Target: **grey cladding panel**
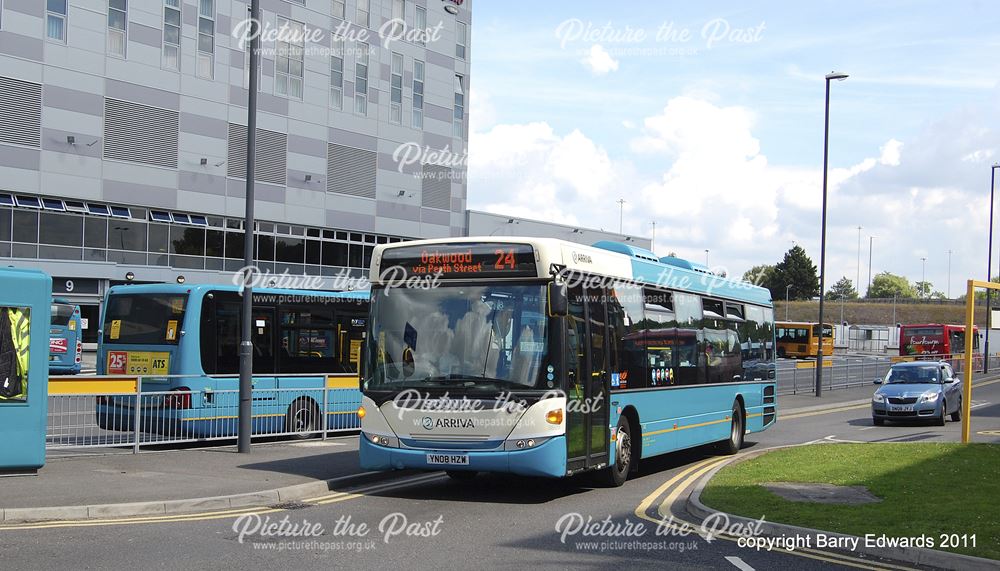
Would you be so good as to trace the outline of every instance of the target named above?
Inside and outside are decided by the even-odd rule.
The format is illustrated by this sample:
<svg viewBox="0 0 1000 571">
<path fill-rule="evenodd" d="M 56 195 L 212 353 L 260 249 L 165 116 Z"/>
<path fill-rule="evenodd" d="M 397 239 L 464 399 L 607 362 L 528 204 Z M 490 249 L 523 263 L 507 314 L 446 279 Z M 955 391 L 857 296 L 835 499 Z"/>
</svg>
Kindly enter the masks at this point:
<svg viewBox="0 0 1000 571">
<path fill-rule="evenodd" d="M 172 168 L 176 168 L 178 161 L 179 112 L 125 101 L 105 98 L 104 147 L 104 158 L 128 161 Z"/>
<path fill-rule="evenodd" d="M 286 134 L 257 128 L 256 141 L 256 159 L 254 175 L 256 181 L 284 186 L 286 182 L 287 138 Z M 247 135 L 247 130 L 246 126 L 230 123 L 228 128 L 229 134 L 227 165 L 227 175 L 231 177 L 245 179 L 246 175 Z"/>
<path fill-rule="evenodd" d="M 330 192 L 374 199 L 376 195 L 376 183 L 377 153 L 370 151 L 329 143 L 328 154 L 327 191 Z"/>
<path fill-rule="evenodd" d="M 450 168 L 429 164 L 425 164 L 423 168 L 422 191 L 422 206 L 430 208 L 449 210 L 451 206 L 451 180 L 452 172 Z"/>
<path fill-rule="evenodd" d="M 0 142 L 39 147 L 41 143 L 41 113 L 42 89 L 40 84 L 33 83 L 0 76 Z"/>
</svg>

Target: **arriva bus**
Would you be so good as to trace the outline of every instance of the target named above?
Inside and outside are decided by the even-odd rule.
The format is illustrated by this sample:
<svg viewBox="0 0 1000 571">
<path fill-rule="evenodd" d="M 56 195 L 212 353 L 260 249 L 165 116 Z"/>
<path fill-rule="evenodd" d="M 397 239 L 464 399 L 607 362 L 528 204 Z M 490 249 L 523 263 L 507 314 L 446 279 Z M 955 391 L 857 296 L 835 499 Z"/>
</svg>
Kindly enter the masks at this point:
<svg viewBox="0 0 1000 571">
<path fill-rule="evenodd" d="M 171 436 L 220 437 L 234 436 L 237 430 L 239 355 L 242 298 L 237 286 L 164 284 L 115 286 L 107 293 L 99 335 L 98 374 L 142 376 L 141 390 L 162 395 L 142 402 L 142 430 Z M 332 292 L 258 288 L 253 289 L 253 433 L 310 435 L 322 430 L 324 417 L 328 429 L 357 427 L 358 369 L 363 351 L 369 299 L 368 292 Z M 98 424 L 104 429 L 133 430 L 134 397 L 99 397 L 97 409 Z M 329 392 L 325 402 L 324 389 L 344 389 Z"/>
<path fill-rule="evenodd" d="M 56 374 L 79 374 L 82 367 L 82 324 L 79 306 L 71 304 L 64 299 L 54 298 L 51 307 L 51 322 L 49 340 L 49 372 Z"/>
<path fill-rule="evenodd" d="M 899 341 L 899 356 L 926 356 L 931 357 L 956 355 L 964 353 L 965 341 L 965 326 L 961 325 L 935 324 L 909 324 L 900 326 Z M 974 327 L 973 344 L 973 353 L 980 353 L 978 327 Z"/>
<path fill-rule="evenodd" d="M 804 358 L 817 356 L 820 327 L 818 323 L 796 322 L 775 322 L 777 355 L 784 358 Z M 834 340 L 833 326 L 829 324 L 823 324 L 823 340 L 822 347 L 824 356 L 833 356 Z"/>
<path fill-rule="evenodd" d="M 703 267 L 672 257 L 657 259 L 651 252 L 615 242 L 601 242 L 591 247 L 552 239 L 483 237 L 421 241 L 375 247 L 370 275 L 373 283 L 365 373 L 362 382 L 360 461 L 364 469 L 444 469 L 454 478 L 469 478 L 479 471 L 557 477 L 594 470 L 611 485 L 621 485 L 641 459 L 712 442 L 730 454 L 740 449 L 746 433 L 764 430 L 776 421 L 773 310 L 768 290 L 711 274 Z"/>
</svg>

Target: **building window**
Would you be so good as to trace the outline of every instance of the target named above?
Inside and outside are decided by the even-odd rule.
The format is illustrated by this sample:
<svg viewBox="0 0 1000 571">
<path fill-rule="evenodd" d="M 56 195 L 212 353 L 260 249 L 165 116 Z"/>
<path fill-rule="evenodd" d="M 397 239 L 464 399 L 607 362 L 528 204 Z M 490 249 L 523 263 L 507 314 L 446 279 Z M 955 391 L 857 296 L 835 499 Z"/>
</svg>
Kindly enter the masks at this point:
<svg viewBox="0 0 1000 571">
<path fill-rule="evenodd" d="M 356 23 L 366 28 L 370 28 L 370 0 L 357 0 Z"/>
<path fill-rule="evenodd" d="M 396 53 L 392 53 L 391 58 L 390 100 L 390 122 L 396 124 L 402 124 L 402 95 L 403 73 L 403 55 Z"/>
<path fill-rule="evenodd" d="M 419 60 L 414 60 L 413 87 L 412 85 L 413 93 L 412 127 L 418 129 L 423 129 L 423 108 L 424 86 L 424 62 Z"/>
<path fill-rule="evenodd" d="M 345 0 L 332 0 L 332 15 L 342 20 L 346 19 L 345 18 Z"/>
<path fill-rule="evenodd" d="M 46 34 L 47 38 L 64 42 L 66 41 L 66 27 L 68 14 L 67 9 L 67 4 L 68 0 L 46 0 L 47 11 L 46 18 Z"/>
<path fill-rule="evenodd" d="M 212 79 L 214 75 L 214 55 L 215 19 L 214 0 L 199 0 L 198 36 L 197 75 L 207 79 Z"/>
<path fill-rule="evenodd" d="M 334 36 L 332 40 L 331 63 L 330 88 L 330 103 L 332 107 L 339 110 L 343 109 L 343 92 L 344 70 L 344 42 L 343 38 Z"/>
<path fill-rule="evenodd" d="M 458 59 L 466 59 L 467 40 L 468 30 L 467 25 L 462 22 L 456 22 L 456 50 L 455 54 Z"/>
<path fill-rule="evenodd" d="M 427 34 L 427 19 L 426 8 L 421 6 L 415 6 L 415 27 L 419 32 L 417 35 L 417 43 L 420 45 L 425 45 L 426 41 L 425 39 Z"/>
<path fill-rule="evenodd" d="M 288 36 L 298 40 L 294 42 L 277 41 L 276 67 L 275 90 L 277 94 L 300 99 L 303 95 L 303 79 L 304 51 L 302 39 L 304 36 L 303 23 L 288 20 L 279 16 L 277 21 L 279 30 L 288 28 Z"/>
<path fill-rule="evenodd" d="M 368 66 L 369 64 L 369 48 L 368 44 L 359 42 L 356 57 L 355 92 L 355 113 L 362 115 L 367 115 Z"/>
<path fill-rule="evenodd" d="M 166 69 L 175 71 L 179 71 L 179 63 L 181 28 L 181 0 L 164 0 L 164 13 L 162 66 Z"/>
<path fill-rule="evenodd" d="M 460 75 L 456 74 L 455 79 L 454 113 L 453 130 L 453 136 L 460 137 L 464 135 L 465 92 L 464 77 Z"/>
<path fill-rule="evenodd" d="M 127 0 L 110 0 L 108 6 L 108 29 L 107 46 L 108 52 L 112 55 L 124 58 L 126 54 L 127 34 Z"/>
<path fill-rule="evenodd" d="M 392 22 L 393 20 L 391 36 L 395 37 L 400 37 L 405 30 L 405 0 L 392 0 Z"/>
</svg>

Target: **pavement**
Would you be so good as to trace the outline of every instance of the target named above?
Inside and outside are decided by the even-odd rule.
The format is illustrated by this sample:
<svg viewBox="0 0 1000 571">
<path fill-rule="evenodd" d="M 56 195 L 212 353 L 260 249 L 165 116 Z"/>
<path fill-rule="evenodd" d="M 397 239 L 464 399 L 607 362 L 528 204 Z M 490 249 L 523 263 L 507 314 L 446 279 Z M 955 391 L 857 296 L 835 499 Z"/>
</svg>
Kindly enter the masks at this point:
<svg viewBox="0 0 1000 571">
<path fill-rule="evenodd" d="M 174 569 L 211 567 L 325 569 L 337 567 L 431 569 L 435 570 L 498 566 L 539 569 L 626 567 L 630 569 L 694 568 L 818 570 L 856 568 L 891 569 L 963 568 L 955 565 L 900 564 L 857 553 L 758 552 L 729 541 L 708 541 L 696 535 L 662 534 L 658 523 L 666 513 L 688 518 L 685 492 L 720 459 L 709 446 L 643 460 L 638 471 L 620 488 L 596 487 L 585 475 L 561 480 L 523 478 L 500 474 L 482 475 L 469 482 L 453 481 L 440 472 L 341 475 L 358 470 L 351 437 L 332 440 L 257 445 L 247 457 L 225 448 L 143 452 L 136 456 L 91 456 L 53 459 L 36 478 L 0 479 L 0 505 L 52 506 L 74 497 L 89 502 L 153 499 L 148 503 L 116 504 L 124 510 L 98 509 L 59 520 L 0 524 L 4 568 L 79 568 L 82 561 L 105 569 L 138 566 Z M 773 447 L 809 442 L 958 441 L 960 425 L 895 424 L 873 427 L 867 405 L 873 386 L 831 392 L 821 397 L 779 398 L 779 423 L 771 429 L 749 435 L 743 455 Z M 974 391 L 973 429 L 976 442 L 1000 442 L 1000 381 L 980 383 Z M 258 501 L 211 498 L 198 503 L 193 495 L 228 494 L 251 493 Z M 282 525 L 288 530 L 314 530 L 314 535 L 278 536 L 269 532 Z M 981 534 L 980 541 L 994 541 L 983 528 L 955 531 Z"/>
</svg>

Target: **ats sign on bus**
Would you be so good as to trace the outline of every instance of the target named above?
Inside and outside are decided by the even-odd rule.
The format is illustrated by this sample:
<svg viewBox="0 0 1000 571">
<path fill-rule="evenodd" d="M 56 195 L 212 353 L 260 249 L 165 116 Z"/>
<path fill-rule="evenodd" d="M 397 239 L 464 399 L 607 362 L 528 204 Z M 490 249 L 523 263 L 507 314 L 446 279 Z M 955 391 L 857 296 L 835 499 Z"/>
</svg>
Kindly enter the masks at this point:
<svg viewBox="0 0 1000 571">
<path fill-rule="evenodd" d="M 402 267 L 409 275 L 439 275 L 444 278 L 469 277 L 479 278 L 500 277 L 527 277 L 534 276 L 536 271 L 533 247 L 526 244 L 475 244 L 438 245 L 427 247 L 406 247 L 388 250 L 384 253 L 382 263 L 383 271 L 394 266 Z"/>
</svg>

